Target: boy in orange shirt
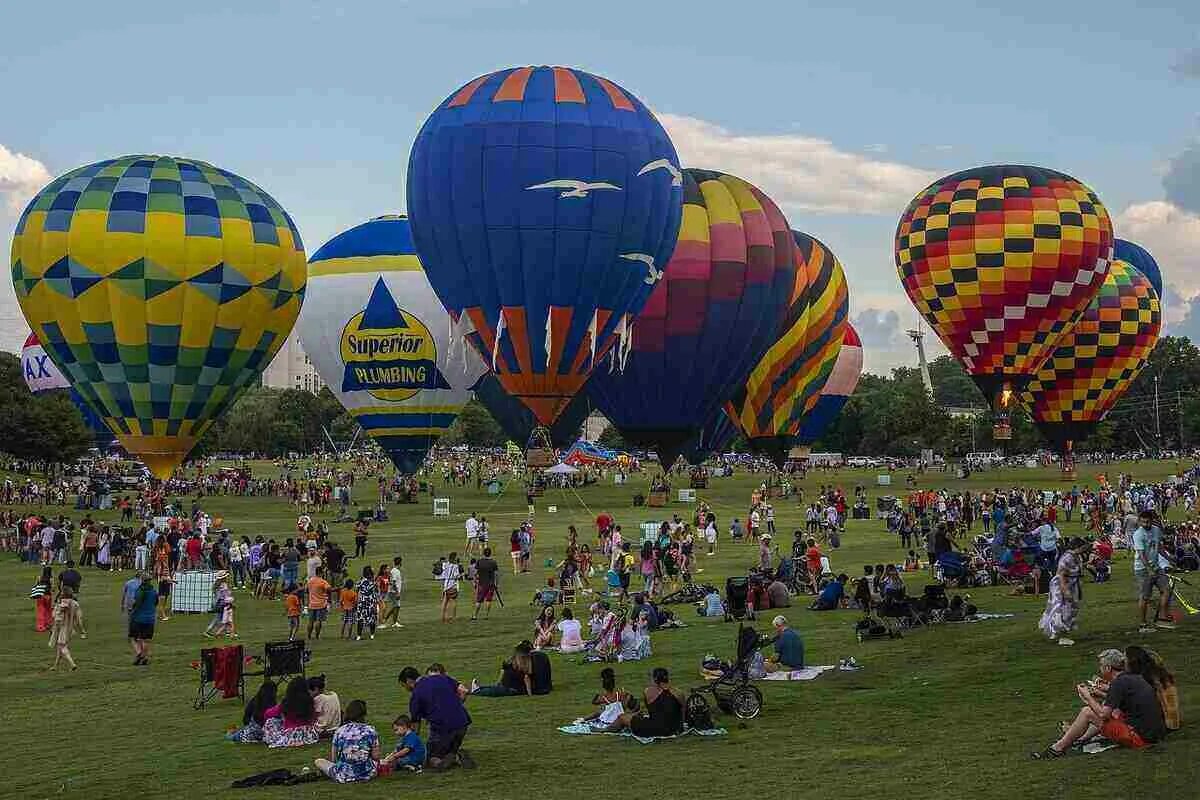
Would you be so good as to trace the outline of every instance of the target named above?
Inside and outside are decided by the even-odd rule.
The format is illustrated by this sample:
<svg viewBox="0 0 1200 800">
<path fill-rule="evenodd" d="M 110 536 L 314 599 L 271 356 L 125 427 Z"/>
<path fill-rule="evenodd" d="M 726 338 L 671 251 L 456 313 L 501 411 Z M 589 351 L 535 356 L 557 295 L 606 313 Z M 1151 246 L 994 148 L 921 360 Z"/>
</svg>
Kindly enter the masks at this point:
<svg viewBox="0 0 1200 800">
<path fill-rule="evenodd" d="M 289 641 L 294 640 L 299 629 L 301 612 L 301 604 L 300 591 L 298 587 L 293 587 L 292 591 L 288 592 L 285 596 L 285 610 L 288 618 L 289 626 Z"/>
<path fill-rule="evenodd" d="M 323 624 L 327 617 L 332 593 L 332 587 L 323 577 L 323 569 L 318 567 L 315 575 L 307 581 L 308 608 L 309 616 L 307 638 L 319 638 Z"/>
<path fill-rule="evenodd" d="M 347 579 L 339 594 L 339 605 L 342 611 L 343 617 L 341 633 L 342 638 L 352 638 L 355 622 L 355 610 L 357 602 L 358 594 L 354 587 L 354 581 Z"/>
</svg>

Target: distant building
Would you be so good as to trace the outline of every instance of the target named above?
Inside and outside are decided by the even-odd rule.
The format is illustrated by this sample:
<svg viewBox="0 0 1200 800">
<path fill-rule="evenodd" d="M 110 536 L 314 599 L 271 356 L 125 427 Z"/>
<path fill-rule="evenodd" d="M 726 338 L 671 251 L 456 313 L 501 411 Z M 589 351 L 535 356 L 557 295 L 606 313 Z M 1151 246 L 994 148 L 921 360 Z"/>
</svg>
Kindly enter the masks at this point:
<svg viewBox="0 0 1200 800">
<path fill-rule="evenodd" d="M 304 390 L 315 394 L 325 385 L 301 345 L 298 334 L 293 332 L 262 374 L 262 385 L 272 388 Z"/>
</svg>

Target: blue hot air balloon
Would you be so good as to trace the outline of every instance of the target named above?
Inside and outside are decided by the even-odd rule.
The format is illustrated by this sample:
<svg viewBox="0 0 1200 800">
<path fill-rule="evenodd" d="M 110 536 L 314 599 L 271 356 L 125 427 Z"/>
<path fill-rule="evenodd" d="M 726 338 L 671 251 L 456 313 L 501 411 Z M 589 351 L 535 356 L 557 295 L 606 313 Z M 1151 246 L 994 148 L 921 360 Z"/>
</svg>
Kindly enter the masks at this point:
<svg viewBox="0 0 1200 800">
<path fill-rule="evenodd" d="M 1140 272 L 1149 280 L 1161 301 L 1163 297 L 1163 280 L 1160 268 L 1153 256 L 1143 247 L 1127 240 L 1117 238 L 1114 242 L 1114 258 L 1128 263 Z"/>
<path fill-rule="evenodd" d="M 721 453 L 733 442 L 740 432 L 736 424 L 721 406 L 701 428 L 698 434 L 685 445 L 683 455 L 690 465 L 699 466 L 713 453 Z"/>
<path fill-rule="evenodd" d="M 480 401 L 512 441 L 522 446 L 527 446 L 538 423 L 530 409 L 506 391 L 494 375 L 489 373 L 484 375 L 474 388 L 475 397 Z M 547 430 L 550 444 L 555 449 L 561 450 L 570 446 L 578 439 L 580 431 L 591 409 L 587 392 L 580 392 L 570 402 L 566 408 Z"/>
<path fill-rule="evenodd" d="M 601 355 L 626 332 L 660 278 L 674 248 L 681 217 L 682 178 L 673 144 L 655 117 L 636 97 L 609 80 L 571 68 L 538 66 L 506 69 L 471 80 L 439 105 L 417 135 L 409 162 L 407 196 L 415 244 L 434 290 L 508 392 L 529 407 L 541 425 L 549 426 L 579 391 Z"/>
</svg>

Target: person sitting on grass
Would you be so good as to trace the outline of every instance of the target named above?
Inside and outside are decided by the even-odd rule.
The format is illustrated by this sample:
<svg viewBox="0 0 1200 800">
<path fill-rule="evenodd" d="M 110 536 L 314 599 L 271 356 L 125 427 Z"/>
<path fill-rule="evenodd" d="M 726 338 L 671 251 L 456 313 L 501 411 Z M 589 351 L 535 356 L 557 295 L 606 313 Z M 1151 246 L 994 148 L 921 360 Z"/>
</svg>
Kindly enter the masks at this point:
<svg viewBox="0 0 1200 800">
<path fill-rule="evenodd" d="M 530 604 L 535 605 L 549 606 L 556 605 L 559 601 L 561 595 L 559 589 L 555 586 L 555 577 L 548 577 L 545 586 L 534 594 Z"/>
<path fill-rule="evenodd" d="M 361 700 L 353 700 L 347 706 L 343 724 L 334 732 L 329 759 L 315 759 L 314 763 L 317 769 L 336 782 L 343 783 L 368 781 L 376 776 L 380 752 L 379 737 L 376 729 L 366 723 L 366 704 Z"/>
<path fill-rule="evenodd" d="M 568 654 L 582 652 L 585 646 L 582 638 L 581 625 L 579 621 L 575 619 L 572 609 L 568 607 L 563 609 L 562 616 L 556 627 L 561 636 L 559 648 L 561 653 Z"/>
<path fill-rule="evenodd" d="M 244 709 L 241 728 L 226 734 L 226 740 L 246 743 L 263 741 L 263 726 L 266 710 L 277 704 L 277 683 L 266 679 L 255 695 L 248 701 Z"/>
<path fill-rule="evenodd" d="M 836 579 L 828 582 L 821 590 L 816 599 L 810 606 L 810 610 L 823 611 L 839 609 L 846 600 L 845 585 L 849 577 L 844 573 L 838 575 Z"/>
<path fill-rule="evenodd" d="M 533 694 L 533 685 L 532 680 L 533 666 L 529 651 L 524 650 L 518 645 L 511 657 L 502 664 L 498 683 L 491 685 L 481 685 L 477 679 L 472 680 L 470 686 L 470 694 L 483 697 L 507 697 Z"/>
<path fill-rule="evenodd" d="M 644 610 L 638 613 L 630 615 L 622 626 L 619 633 L 617 659 L 622 662 L 643 660 L 648 658 L 652 655 L 648 614 Z"/>
<path fill-rule="evenodd" d="M 319 734 L 323 737 L 329 737 L 342 724 L 343 718 L 340 699 L 336 693 L 326 688 L 326 677 L 323 673 L 308 679 L 309 690 L 313 697 L 314 709 L 316 717 L 315 721 Z"/>
<path fill-rule="evenodd" d="M 705 595 L 703 601 L 697 605 L 697 612 L 700 616 L 707 617 L 724 617 L 725 613 L 725 607 L 719 591 L 715 589 Z"/>
<path fill-rule="evenodd" d="M 307 746 L 316 743 L 320 737 L 316 724 L 316 713 L 313 699 L 310 693 L 307 679 L 299 675 L 290 681 L 285 691 L 283 699 L 264 713 L 263 732 L 263 741 L 271 748 Z"/>
<path fill-rule="evenodd" d="M 652 684 L 643 691 L 645 712 L 641 713 L 623 713 L 608 727 L 607 732 L 618 732 L 628 730 L 636 736 L 643 737 L 665 737 L 677 735 L 683 730 L 685 702 L 684 695 L 670 684 L 668 669 L 658 667 L 652 671 Z"/>
<path fill-rule="evenodd" d="M 544 606 L 535 621 L 534 628 L 534 638 L 533 643 L 534 649 L 542 649 L 552 646 L 555 629 L 555 613 L 552 606 Z"/>
<path fill-rule="evenodd" d="M 788 625 L 788 620 L 783 615 L 777 615 L 772 622 L 776 634 L 774 638 L 774 656 L 766 660 L 765 665 L 766 672 L 775 672 L 805 669 L 804 646 L 803 640 L 797 631 Z"/>
<path fill-rule="evenodd" d="M 1154 689 L 1143 676 L 1127 671 L 1126 655 L 1117 649 L 1108 649 L 1099 654 L 1100 680 L 1092 684 L 1080 684 L 1075 688 L 1084 706 L 1070 725 L 1063 725 L 1062 736 L 1044 750 L 1032 754 L 1033 758 L 1041 760 L 1063 757 L 1072 746 L 1085 744 L 1098 735 L 1126 748 L 1141 749 L 1163 738 L 1167 731 L 1162 710 Z"/>
<path fill-rule="evenodd" d="M 393 722 L 392 731 L 398 738 L 394 751 L 381 759 L 380 766 L 392 770 L 406 770 L 412 772 L 421 772 L 426 758 L 426 748 L 408 715 L 401 714 Z"/>
<path fill-rule="evenodd" d="M 631 694 L 617 687 L 614 669 L 605 666 L 600 672 L 602 691 L 593 696 L 592 705 L 600 708 L 583 719 L 587 722 L 596 722 L 607 726 L 613 724 L 621 714 L 637 710 L 638 702 Z"/>
</svg>

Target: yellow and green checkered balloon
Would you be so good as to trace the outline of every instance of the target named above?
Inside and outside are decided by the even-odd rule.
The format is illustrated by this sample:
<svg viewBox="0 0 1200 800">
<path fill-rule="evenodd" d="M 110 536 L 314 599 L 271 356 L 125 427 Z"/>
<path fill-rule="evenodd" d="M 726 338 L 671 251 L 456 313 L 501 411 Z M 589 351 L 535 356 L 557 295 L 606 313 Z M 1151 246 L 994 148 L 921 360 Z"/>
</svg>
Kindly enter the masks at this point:
<svg viewBox="0 0 1200 800">
<path fill-rule="evenodd" d="M 134 154 L 82 167 L 56 178 L 33 199 L 18 222 L 12 245 L 12 279 L 23 313 L 55 363 L 83 397 L 98 412 L 130 453 L 140 457 L 158 477 L 168 477 L 208 428 L 260 374 L 290 334 L 303 302 L 307 264 L 299 232 L 283 208 L 259 187 L 237 175 L 197 160 Z"/>
</svg>

